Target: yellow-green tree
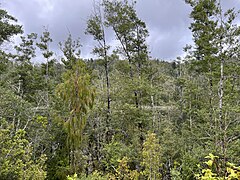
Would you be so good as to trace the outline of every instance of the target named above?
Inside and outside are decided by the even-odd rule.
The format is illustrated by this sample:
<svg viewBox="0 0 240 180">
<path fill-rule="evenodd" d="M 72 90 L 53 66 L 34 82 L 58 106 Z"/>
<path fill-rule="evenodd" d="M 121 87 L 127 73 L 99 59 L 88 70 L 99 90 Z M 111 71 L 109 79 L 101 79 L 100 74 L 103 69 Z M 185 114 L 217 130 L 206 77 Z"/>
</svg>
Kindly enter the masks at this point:
<svg viewBox="0 0 240 180">
<path fill-rule="evenodd" d="M 195 174 L 196 179 L 201 180 L 235 180 L 240 179 L 240 167 L 235 165 L 235 164 L 227 162 L 226 165 L 221 164 L 221 161 L 219 157 L 214 155 L 210 153 L 209 155 L 205 157 L 208 160 L 204 162 L 204 168 L 203 168 L 199 165 L 198 165 L 200 173 L 199 174 Z"/>
<path fill-rule="evenodd" d="M 69 161 L 71 164 L 72 170 L 76 171 L 76 154 L 80 147 L 83 135 L 83 131 L 86 123 L 87 114 L 89 110 L 93 107 L 95 91 L 91 83 L 91 76 L 87 71 L 86 66 L 84 62 L 79 59 L 74 66 L 72 70 L 69 70 L 63 74 L 63 83 L 59 84 L 57 88 L 57 92 L 64 102 L 68 110 L 67 115 L 65 121 L 65 126 L 67 130 L 68 136 L 68 143 L 70 155 L 69 157 Z"/>
<path fill-rule="evenodd" d="M 143 175 L 144 175 L 150 180 L 156 180 L 161 178 L 161 175 L 159 170 L 161 166 L 161 148 L 155 133 L 151 133 L 149 132 L 143 145 L 143 149 L 142 153 L 143 159 L 142 164 L 144 167 Z"/>
<path fill-rule="evenodd" d="M 45 154 L 41 154 L 40 158 L 33 160 L 32 155 L 33 157 L 33 147 L 32 143 L 28 141 L 26 131 L 22 129 L 19 129 L 15 131 L 14 127 L 12 123 L 8 123 L 5 119 L 0 118 L 0 179 L 8 180 L 9 179 L 15 179 L 24 180 L 22 179 L 30 180 L 28 179 L 44 180 L 47 174 L 45 170 L 46 168 L 45 163 L 47 159 Z"/>
</svg>

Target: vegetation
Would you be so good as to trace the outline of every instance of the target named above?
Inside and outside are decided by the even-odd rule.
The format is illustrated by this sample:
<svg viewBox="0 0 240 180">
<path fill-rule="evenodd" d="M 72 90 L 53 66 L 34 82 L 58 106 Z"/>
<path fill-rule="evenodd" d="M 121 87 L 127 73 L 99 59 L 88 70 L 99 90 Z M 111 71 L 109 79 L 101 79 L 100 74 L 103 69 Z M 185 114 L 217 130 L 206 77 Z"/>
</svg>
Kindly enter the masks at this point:
<svg viewBox="0 0 240 180">
<path fill-rule="evenodd" d="M 6 180 L 19 179 L 66 179 L 70 180 L 87 179 L 91 180 L 112 179 L 132 180 L 143 179 L 155 180 L 162 179 L 182 180 L 203 179 L 212 180 L 219 179 L 240 180 L 240 111 L 239 107 L 240 91 L 240 41 L 240 27 L 236 22 L 238 15 L 234 9 L 223 11 L 220 3 L 216 0 L 185 0 L 192 8 L 191 16 L 192 22 L 190 26 L 193 35 L 194 45 L 185 47 L 186 56 L 170 62 L 150 58 L 146 41 L 148 30 L 145 24 L 137 15 L 135 8 L 135 2 L 131 3 L 126 0 L 106 0 L 94 6 L 94 12 L 87 22 L 86 34 L 92 37 L 96 44 L 92 51 L 98 57 L 94 59 L 82 59 L 80 55 L 81 44 L 79 40 L 74 40 L 70 34 L 65 41 L 60 43 L 60 49 L 64 55 L 58 60 L 49 46 L 52 41 L 50 32 L 45 28 L 41 36 L 34 33 L 20 36 L 21 42 L 15 44 L 15 51 L 2 50 L 5 45 L 9 44 L 11 37 L 23 33 L 22 27 L 17 24 L 17 20 L 4 10 L 0 9 L 0 155 L 0 179 Z M 110 47 L 107 40 L 109 31 L 113 32 L 119 43 L 119 47 Z M 39 64 L 32 61 L 36 55 L 36 49 L 40 52 L 44 63 Z"/>
</svg>

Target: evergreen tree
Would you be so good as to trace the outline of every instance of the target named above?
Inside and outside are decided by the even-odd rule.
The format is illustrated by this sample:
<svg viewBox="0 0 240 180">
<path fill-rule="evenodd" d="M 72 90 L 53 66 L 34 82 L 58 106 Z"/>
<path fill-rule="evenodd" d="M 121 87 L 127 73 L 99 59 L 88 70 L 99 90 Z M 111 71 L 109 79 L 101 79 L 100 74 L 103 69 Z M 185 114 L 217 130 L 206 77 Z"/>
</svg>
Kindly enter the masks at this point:
<svg viewBox="0 0 240 180">
<path fill-rule="evenodd" d="M 71 34 L 69 34 L 67 39 L 62 43 L 62 42 L 59 43 L 60 47 L 61 50 L 64 56 L 65 57 L 61 59 L 62 63 L 64 64 L 66 69 L 72 69 L 74 65 L 75 65 L 77 61 L 80 57 L 80 49 L 81 45 L 79 39 L 75 40 L 73 40 Z"/>
<path fill-rule="evenodd" d="M 65 123 L 67 131 L 68 136 L 68 140 L 69 150 L 71 156 L 69 160 L 72 170 L 76 172 L 78 164 L 77 163 L 78 159 L 77 158 L 77 153 L 80 148 L 81 142 L 83 138 L 83 133 L 86 123 L 87 114 L 89 110 L 93 107 L 94 99 L 94 89 L 91 85 L 91 77 L 88 73 L 84 61 L 78 60 L 72 70 L 68 70 L 63 76 L 63 83 L 59 84 L 57 88 L 57 93 L 63 100 L 69 111 L 68 110 L 67 118 Z"/>
<path fill-rule="evenodd" d="M 14 35 L 16 35 L 23 32 L 22 30 L 22 26 L 12 23 L 13 22 L 17 22 L 17 19 L 10 15 L 8 13 L 6 10 L 0 9 L 0 47 L 4 41 L 9 41 L 10 38 Z"/>
</svg>

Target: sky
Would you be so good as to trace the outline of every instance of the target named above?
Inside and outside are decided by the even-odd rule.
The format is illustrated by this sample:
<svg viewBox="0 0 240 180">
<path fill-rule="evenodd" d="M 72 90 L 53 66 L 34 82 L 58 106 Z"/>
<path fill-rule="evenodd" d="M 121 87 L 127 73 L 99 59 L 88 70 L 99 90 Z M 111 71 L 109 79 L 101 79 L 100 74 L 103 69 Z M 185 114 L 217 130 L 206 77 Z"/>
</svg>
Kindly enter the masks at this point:
<svg viewBox="0 0 240 180">
<path fill-rule="evenodd" d="M 65 40 L 70 32 L 74 38 L 80 37 L 81 45 L 82 43 L 81 54 L 82 58 L 88 58 L 92 57 L 91 52 L 95 44 L 91 36 L 85 34 L 86 24 L 87 20 L 93 11 L 93 0 L 0 0 L 1 8 L 5 9 L 12 15 L 18 19 L 19 24 L 23 25 L 25 33 L 26 34 L 33 32 L 40 34 L 42 33 L 44 25 L 48 29 L 54 42 L 50 47 L 55 51 L 59 52 L 58 42 Z M 182 0 L 137 0 L 136 9 L 139 18 L 145 22 L 147 26 L 150 35 L 147 40 L 151 57 L 166 60 L 173 60 L 177 57 L 183 55 L 183 47 L 187 44 L 192 44 L 192 39 L 191 32 L 188 27 L 190 26 L 191 20 L 189 17 L 191 11 L 191 7 Z M 236 9 L 240 9 L 240 0 L 222 0 L 222 4 L 225 9 L 235 7 Z M 114 34 L 109 32 L 107 39 L 111 45 L 116 45 Z"/>
</svg>

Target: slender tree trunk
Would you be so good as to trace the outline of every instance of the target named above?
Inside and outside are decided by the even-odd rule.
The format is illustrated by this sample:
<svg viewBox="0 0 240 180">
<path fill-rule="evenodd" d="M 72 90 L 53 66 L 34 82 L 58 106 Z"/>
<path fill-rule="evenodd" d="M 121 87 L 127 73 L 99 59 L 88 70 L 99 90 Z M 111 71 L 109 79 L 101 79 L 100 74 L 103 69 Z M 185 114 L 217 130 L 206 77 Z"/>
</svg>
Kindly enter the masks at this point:
<svg viewBox="0 0 240 180">
<path fill-rule="evenodd" d="M 109 131 L 110 127 L 111 111 L 111 104 L 110 89 L 109 71 L 108 59 L 105 51 L 105 74 L 106 78 L 107 92 L 107 114 L 106 123 L 107 131 L 106 140 L 108 143 L 111 139 L 110 134 L 110 129 Z"/>
<path fill-rule="evenodd" d="M 132 81 L 133 83 L 134 81 L 134 77 L 133 73 L 132 62 L 129 56 L 130 73 L 129 71 L 130 78 Z M 134 90 L 135 104 L 136 108 L 140 107 L 139 106 L 138 98 L 138 94 L 137 90 Z"/>
<path fill-rule="evenodd" d="M 117 38 L 120 42 L 124 52 L 125 52 L 126 56 L 127 57 L 130 68 L 129 74 L 130 78 L 132 81 L 133 83 L 134 79 L 132 64 L 132 59 L 129 53 L 127 48 L 125 47 L 124 43 L 120 37 L 115 27 L 113 25 L 113 29 L 117 37 Z M 138 98 L 138 94 L 137 90 L 134 90 L 135 104 L 136 108 L 140 107 L 139 106 Z M 123 38 L 127 39 L 126 37 Z"/>
<path fill-rule="evenodd" d="M 224 89 L 224 85 L 223 87 L 224 81 L 224 62 L 223 58 L 221 58 L 220 67 L 220 74 L 219 91 L 219 118 L 220 132 L 223 134 L 221 139 L 222 151 L 224 158 L 224 165 L 226 161 L 226 142 L 227 144 L 226 139 L 226 122 L 224 118 L 223 117 L 223 103 Z"/>
<path fill-rule="evenodd" d="M 109 76 L 109 72 L 108 61 L 106 60 L 105 70 L 106 76 L 107 91 L 107 108 L 108 120 L 111 112 L 111 106 L 110 91 L 110 85 Z"/>
<path fill-rule="evenodd" d="M 226 133 L 227 129 L 226 124 L 226 120 L 223 116 L 223 107 L 224 89 L 224 69 L 223 44 L 223 35 L 221 35 L 220 38 L 220 58 L 220 73 L 219 90 L 219 121 L 220 131 L 222 135 L 221 136 L 221 141 L 223 157 L 223 163 L 224 167 L 225 167 L 226 163 L 227 139 L 227 135 Z M 223 18 L 221 4 L 221 0 L 219 0 L 220 14 L 221 26 L 220 26 L 222 31 L 223 29 Z M 225 170 L 225 174 L 226 174 L 226 170 Z"/>
<path fill-rule="evenodd" d="M 103 36 L 103 40 L 102 38 L 103 43 L 103 47 L 102 47 L 104 50 L 104 57 L 103 57 L 105 61 L 105 71 L 107 91 L 106 94 L 107 92 L 107 114 L 106 123 L 107 131 L 107 135 L 106 139 L 108 143 L 111 139 L 110 131 L 109 128 L 110 130 L 111 113 L 111 102 L 110 87 L 109 70 L 109 60 L 107 50 L 107 45 L 105 35 L 104 25 L 102 21 L 101 20 L 101 25 Z M 99 11 L 100 13 L 100 17 L 101 15 L 101 11 Z"/>
<path fill-rule="evenodd" d="M 151 104 L 152 110 L 153 115 L 152 126 L 153 129 L 157 127 L 155 127 L 156 123 L 156 113 L 154 100 L 154 96 L 152 95 L 150 96 L 151 100 Z M 153 89 L 153 76 L 151 79 L 151 89 Z"/>
<path fill-rule="evenodd" d="M 46 70 L 46 80 L 45 78 L 46 82 L 46 99 L 47 103 L 46 101 L 47 107 L 47 112 L 48 114 L 49 104 L 49 91 L 48 93 L 49 89 L 48 91 L 49 76 L 49 60 L 47 57 Z"/>
<path fill-rule="evenodd" d="M 208 70 L 210 74 L 210 77 L 208 78 L 209 84 L 209 102 L 210 110 L 209 108 L 210 112 L 209 111 L 210 126 L 214 125 L 213 124 L 213 118 L 212 113 L 213 115 L 213 108 L 212 101 L 213 97 L 212 99 L 213 95 L 213 87 L 212 72 L 212 65 L 213 64 L 209 63 L 209 70 Z M 211 126 L 210 128 L 212 128 Z"/>
<path fill-rule="evenodd" d="M 218 126 L 218 122 L 216 117 L 214 121 L 213 118 L 213 112 L 214 114 L 213 105 L 213 79 L 212 66 L 211 62 L 207 62 L 209 63 L 209 67 L 208 70 L 209 74 L 210 74 L 208 78 L 209 86 L 209 112 L 210 130 L 213 129 L 214 129 L 214 134 L 215 148 L 216 152 L 218 148 L 219 139 L 218 134 L 218 132 L 219 132 L 217 128 Z"/>
</svg>

